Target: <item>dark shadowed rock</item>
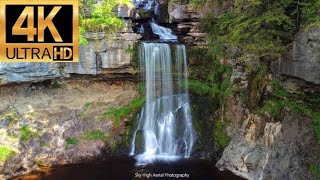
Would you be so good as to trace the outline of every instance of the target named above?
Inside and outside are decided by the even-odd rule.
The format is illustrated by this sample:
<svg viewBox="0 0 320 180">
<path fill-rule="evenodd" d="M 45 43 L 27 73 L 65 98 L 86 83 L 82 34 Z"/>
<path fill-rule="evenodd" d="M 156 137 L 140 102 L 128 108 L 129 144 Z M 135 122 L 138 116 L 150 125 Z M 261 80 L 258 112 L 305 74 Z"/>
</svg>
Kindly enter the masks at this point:
<svg viewBox="0 0 320 180">
<path fill-rule="evenodd" d="M 143 130 L 139 130 L 136 132 L 135 147 L 135 154 L 140 154 L 144 152 L 144 146 L 145 148 L 144 141 Z"/>
</svg>

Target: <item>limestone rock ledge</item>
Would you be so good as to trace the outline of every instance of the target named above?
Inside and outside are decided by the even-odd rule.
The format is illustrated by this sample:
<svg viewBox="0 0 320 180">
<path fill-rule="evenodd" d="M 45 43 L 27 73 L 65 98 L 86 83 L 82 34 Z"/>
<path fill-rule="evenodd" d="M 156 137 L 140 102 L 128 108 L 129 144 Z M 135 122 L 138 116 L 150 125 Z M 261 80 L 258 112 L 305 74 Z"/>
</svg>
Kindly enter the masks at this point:
<svg viewBox="0 0 320 180">
<path fill-rule="evenodd" d="M 140 35 L 133 33 L 131 20 L 124 20 L 126 27 L 122 30 L 113 38 L 109 37 L 104 33 L 87 33 L 88 43 L 87 45 L 81 45 L 79 48 L 79 62 L 75 63 L 0 63 L 0 85 L 29 82 L 33 83 L 35 82 L 39 82 L 50 79 L 63 78 L 68 77 L 73 74 L 88 75 L 97 75 L 101 74 L 109 76 L 116 74 L 134 74 L 135 72 L 132 63 L 133 59 L 130 50 L 141 37 Z"/>
<path fill-rule="evenodd" d="M 91 33 L 86 36 L 89 40 L 89 44 L 80 46 L 79 53 L 79 63 L 67 63 L 65 70 L 65 74 L 85 74 L 94 75 L 101 74 L 104 69 L 119 69 L 118 73 L 134 73 L 131 65 L 132 61 L 132 57 L 130 53 L 130 50 L 141 36 L 137 34 L 129 32 L 122 33 L 118 33 L 116 37 L 112 38 L 106 38 L 106 35 L 102 33 Z M 126 68 L 127 70 L 124 72 L 119 70 Z"/>
<path fill-rule="evenodd" d="M 56 78 L 60 76 L 59 70 L 59 66 L 61 66 L 57 63 L 0 63 L 0 85 L 5 84 L 20 82 L 31 82 L 38 81 L 36 82 L 42 81 L 48 79 L 52 79 Z"/>
<path fill-rule="evenodd" d="M 194 9 L 189 6 L 186 1 L 175 2 L 171 7 L 168 8 L 169 14 L 169 18 L 171 23 L 176 23 L 177 25 L 175 29 L 174 28 L 174 32 L 180 35 L 181 39 L 181 40 L 184 44 L 189 45 L 203 46 L 207 45 L 206 39 L 205 39 L 207 34 L 203 32 L 203 28 L 201 28 L 200 19 L 204 14 L 205 12 L 198 9 Z"/>
</svg>

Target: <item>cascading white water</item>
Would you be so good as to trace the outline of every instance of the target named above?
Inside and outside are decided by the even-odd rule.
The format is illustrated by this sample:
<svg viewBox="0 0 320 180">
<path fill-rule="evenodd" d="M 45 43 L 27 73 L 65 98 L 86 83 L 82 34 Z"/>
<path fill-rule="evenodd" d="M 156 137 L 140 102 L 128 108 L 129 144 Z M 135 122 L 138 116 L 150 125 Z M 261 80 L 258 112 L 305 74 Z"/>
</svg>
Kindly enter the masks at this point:
<svg viewBox="0 0 320 180">
<path fill-rule="evenodd" d="M 169 45 L 164 43 L 142 43 L 140 46 L 140 65 L 142 77 L 145 81 L 145 91 L 146 101 L 145 105 L 141 111 L 138 126 L 133 136 L 131 154 L 134 155 L 136 151 L 135 147 L 137 131 L 143 131 L 144 148 L 143 153 L 137 155 L 138 164 L 142 164 L 149 163 L 155 160 L 170 160 L 182 157 L 189 157 L 191 153 L 194 142 L 194 132 L 192 124 L 192 119 L 190 111 L 189 96 L 187 88 L 187 65 L 186 54 L 184 45 L 176 45 L 175 56 L 175 61 L 172 61 L 172 53 Z"/>
<path fill-rule="evenodd" d="M 164 27 L 159 25 L 155 20 L 156 19 L 152 18 L 152 22 L 150 22 L 150 25 L 153 33 L 159 36 L 159 39 L 164 40 L 168 40 L 175 41 L 177 40 L 177 36 L 172 34 L 172 30 L 169 28 Z M 143 9 L 148 12 L 154 11 L 153 12 L 156 16 L 159 15 L 159 2 L 155 0 L 131 0 L 132 3 L 136 5 L 134 6 L 138 9 Z M 144 33 L 144 29 L 142 32 L 141 26 L 138 30 L 138 33 Z M 138 14 L 137 13 L 137 18 L 141 17 Z"/>
<path fill-rule="evenodd" d="M 159 35 L 159 38 L 162 40 L 177 40 L 177 36 L 176 36 L 172 34 L 172 30 L 169 28 L 164 27 L 159 25 L 154 22 L 152 22 L 150 23 L 153 33 Z"/>
<path fill-rule="evenodd" d="M 143 26 L 142 23 L 138 30 L 138 33 L 142 33 L 141 34 L 145 33 L 145 31 Z"/>
<path fill-rule="evenodd" d="M 148 10 L 150 10 L 158 3 L 154 0 L 131 0 L 131 1 L 135 6 L 137 8 L 140 6 L 144 7 L 143 8 L 143 9 Z"/>
</svg>

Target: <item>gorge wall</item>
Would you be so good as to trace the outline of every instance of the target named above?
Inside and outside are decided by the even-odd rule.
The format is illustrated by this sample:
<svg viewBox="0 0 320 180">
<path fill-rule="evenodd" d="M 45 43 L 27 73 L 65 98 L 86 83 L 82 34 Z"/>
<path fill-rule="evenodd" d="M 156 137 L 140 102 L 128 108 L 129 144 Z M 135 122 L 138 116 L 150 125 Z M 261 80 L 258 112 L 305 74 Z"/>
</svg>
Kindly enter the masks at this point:
<svg viewBox="0 0 320 180">
<path fill-rule="evenodd" d="M 307 82 L 318 85 L 320 84 L 320 65 L 319 67 L 320 61 L 320 53 L 319 55 L 320 49 L 320 27 L 313 27 L 315 28 L 301 29 L 298 33 L 295 38 L 293 42 L 290 46 L 288 52 L 285 57 L 281 60 L 272 64 L 273 71 L 278 74 L 283 75 L 290 76 L 296 78 L 301 79 Z"/>
<path fill-rule="evenodd" d="M 226 169 L 230 170 L 236 174 L 247 179 L 317 179 L 310 173 L 310 165 L 319 163 L 319 147 L 317 143 L 314 130 L 312 127 L 313 121 L 311 118 L 299 113 L 294 113 L 288 109 L 283 111 L 276 120 L 272 117 L 258 115 L 254 113 L 248 113 L 244 107 L 239 97 L 233 96 L 228 99 L 226 118 L 229 125 L 226 129 L 231 140 L 227 147 L 225 148 L 222 156 L 215 165 L 221 169 Z"/>
<path fill-rule="evenodd" d="M 318 166 L 319 162 L 319 148 L 317 130 L 315 127 L 320 120 L 318 116 L 313 116 L 303 111 L 296 107 L 292 107 L 289 101 L 283 110 L 281 109 L 275 118 L 270 112 L 262 115 L 255 106 L 260 106 L 265 102 L 275 97 L 269 95 L 274 93 L 271 86 L 267 82 L 273 82 L 279 80 L 286 91 L 297 97 L 295 106 L 304 106 L 303 104 L 313 100 L 320 102 L 317 99 L 320 91 L 319 80 L 320 56 L 319 27 L 308 28 L 302 27 L 295 36 L 293 42 L 289 44 L 286 52 L 282 57 L 277 60 L 272 62 L 268 68 L 272 72 L 262 75 L 262 69 L 255 74 L 247 73 L 243 61 L 236 58 L 227 60 L 234 70 L 231 78 L 241 91 L 249 93 L 244 99 L 242 93 L 236 93 L 226 100 L 227 105 L 225 115 L 227 125 L 226 130 L 231 140 L 224 150 L 222 156 L 216 165 L 218 168 L 230 170 L 236 174 L 247 179 L 317 179 L 318 177 L 312 168 Z M 309 111 L 315 114 L 319 114 L 319 109 L 317 108 Z M 276 101 L 271 107 L 278 109 Z M 307 93 L 308 95 L 299 97 L 299 93 L 302 94 Z"/>
<path fill-rule="evenodd" d="M 37 167 L 51 165 L 75 163 L 81 162 L 99 157 L 105 151 L 111 151 L 115 144 L 109 138 L 120 141 L 122 137 L 128 135 L 127 131 L 133 111 L 119 124 L 111 117 L 105 114 L 111 109 L 129 106 L 138 97 L 136 59 L 135 54 L 137 42 L 147 37 L 137 31 L 139 22 L 152 19 L 144 17 L 137 18 L 137 13 L 134 8 L 122 7 L 116 11 L 118 17 L 122 18 L 125 23 L 126 27 L 118 32 L 115 37 L 111 38 L 104 33 L 87 33 L 89 44 L 80 46 L 80 56 L 79 63 L 0 63 L 0 144 L 10 147 L 15 153 L 10 160 L 0 163 L 0 178 L 23 174 Z M 294 112 L 288 108 L 283 108 L 278 117 L 273 117 L 269 114 L 260 114 L 245 105 L 245 101 L 240 93 L 234 93 L 225 100 L 226 104 L 225 112 L 221 114 L 221 109 L 205 96 L 190 98 L 197 98 L 199 105 L 204 101 L 212 103 L 209 107 L 213 109 L 199 114 L 199 119 L 203 120 L 199 125 L 200 129 L 205 126 L 209 129 L 202 129 L 203 134 L 197 132 L 198 137 L 206 136 L 208 140 L 218 141 L 205 131 L 215 131 L 217 118 L 224 114 L 225 131 L 230 139 L 220 153 L 211 153 L 219 150 L 212 144 L 202 139 L 202 144 L 206 145 L 204 152 L 196 152 L 194 156 L 219 159 L 217 166 L 222 169 L 227 169 L 238 175 L 248 179 L 316 179 L 309 171 L 312 164 L 319 164 L 319 150 L 313 127 L 314 123 L 311 117 L 299 112 Z M 289 46 L 286 54 L 280 59 L 271 63 L 269 68 L 273 71 L 264 75 L 266 79 L 281 79 L 285 88 L 292 93 L 302 91 L 318 94 L 320 90 L 320 39 L 319 26 L 311 29 L 301 29 Z M 205 13 L 212 11 L 208 8 L 199 9 L 191 8 L 185 1 L 165 2 L 159 8 L 162 14 L 167 14 L 169 18 L 161 18 L 161 25 L 170 26 L 181 42 L 187 45 L 187 49 L 207 47 L 206 35 L 200 22 Z M 236 58 L 227 60 L 226 64 L 232 68 L 231 80 L 243 91 L 249 92 L 252 87 L 252 75 L 246 72 L 242 60 Z M 258 104 L 270 98 L 266 95 L 271 89 L 270 85 L 264 85 L 254 101 Z M 196 62 L 190 59 L 191 71 L 205 65 L 202 54 L 198 54 Z M 212 14 L 233 7 L 233 2 L 226 1 L 223 10 L 213 10 Z M 204 70 L 201 76 L 207 76 L 208 69 Z"/>
<path fill-rule="evenodd" d="M 209 117 L 204 110 L 199 117 L 195 117 L 197 130 L 197 134 L 200 139 L 200 144 L 204 139 L 214 153 L 210 155 L 210 148 L 206 150 L 202 157 L 218 158 L 216 166 L 222 169 L 227 169 L 238 175 L 247 179 L 317 179 L 318 175 L 313 171 L 319 167 L 319 148 L 317 131 L 316 127 L 320 120 L 319 116 L 310 114 L 319 114 L 319 108 L 303 110 L 310 101 L 320 102 L 317 98 L 320 92 L 319 80 L 320 56 L 319 27 L 307 28 L 302 26 L 289 45 L 283 56 L 267 65 L 266 74 L 262 68 L 254 73 L 247 72 L 246 65 L 251 62 L 244 62 L 231 48 L 230 52 L 234 57 L 220 61 L 232 68 L 231 80 L 236 87 L 232 95 L 223 101 L 226 105 L 225 110 L 218 109 L 213 101 L 207 97 L 206 102 L 213 104 L 209 107 L 216 110 Z M 263 109 L 264 113 L 258 112 L 262 105 L 273 98 L 271 84 L 278 79 L 286 92 L 298 98 L 294 99 L 297 103 L 285 102 L 284 108 L 277 109 L 280 103 L 274 102 L 269 110 Z M 169 13 L 173 22 L 177 22 L 179 31 L 183 31 L 184 24 L 189 24 L 182 21 L 188 17 L 188 12 L 194 12 L 184 4 L 176 3 Z M 204 59 L 208 56 L 189 54 L 190 71 L 191 75 L 198 69 L 212 78 L 211 74 L 205 68 L 210 68 Z M 190 91 L 196 94 L 209 94 L 205 87 L 197 86 L 195 90 Z M 219 136 L 204 131 L 218 131 L 222 126 L 228 137 Z M 225 1 L 223 5 L 222 11 L 233 9 L 233 1 Z M 216 144 L 223 143 L 228 139 L 230 140 L 220 154 Z M 206 43 L 189 43 L 189 49 L 206 46 Z M 200 12 L 220 13 L 221 9 L 205 9 Z M 197 39 L 186 34 L 184 39 L 187 44 L 189 39 Z M 203 123 L 204 116 L 211 125 Z M 198 75 L 195 80 L 206 79 Z M 273 115 L 275 109 L 277 116 Z M 200 13 L 199 18 L 204 16 Z M 221 123 L 219 118 L 223 119 Z"/>
</svg>

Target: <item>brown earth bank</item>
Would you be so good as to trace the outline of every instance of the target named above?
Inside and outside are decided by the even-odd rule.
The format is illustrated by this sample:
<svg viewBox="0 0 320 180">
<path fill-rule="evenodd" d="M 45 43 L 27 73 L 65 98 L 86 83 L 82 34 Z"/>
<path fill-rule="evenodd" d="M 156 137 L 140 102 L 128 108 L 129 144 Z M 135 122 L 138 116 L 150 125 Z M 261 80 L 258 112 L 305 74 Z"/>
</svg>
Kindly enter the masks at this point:
<svg viewBox="0 0 320 180">
<path fill-rule="evenodd" d="M 79 163 L 97 158 L 105 151 L 112 150 L 120 140 L 120 136 L 124 133 L 126 118 L 121 122 L 115 122 L 115 118 L 106 115 L 106 112 L 111 109 L 126 106 L 138 95 L 136 83 L 125 81 L 110 82 L 89 80 L 72 80 L 56 81 L 33 84 L 28 84 L 4 86 L 0 88 L 0 144 L 12 150 L 12 152 L 6 161 L 0 161 L 0 179 L 21 175 L 29 172 L 37 167 Z"/>
</svg>

